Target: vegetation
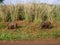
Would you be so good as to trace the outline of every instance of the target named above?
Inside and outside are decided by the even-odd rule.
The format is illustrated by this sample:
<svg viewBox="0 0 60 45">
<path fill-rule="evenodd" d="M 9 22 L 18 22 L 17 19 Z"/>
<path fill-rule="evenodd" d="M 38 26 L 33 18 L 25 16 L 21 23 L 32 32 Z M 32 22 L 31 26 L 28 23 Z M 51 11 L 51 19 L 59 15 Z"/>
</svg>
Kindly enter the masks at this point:
<svg viewBox="0 0 60 45">
<path fill-rule="evenodd" d="M 0 40 L 10 40 L 15 39 L 13 40 L 18 39 L 29 39 L 44 38 L 56 38 L 60 36 L 60 30 L 59 26 L 60 18 L 60 5 L 55 5 L 41 4 L 37 4 L 33 3 L 35 4 L 24 4 L 10 5 L 0 5 Z"/>
<path fill-rule="evenodd" d="M 5 0 L 0 0 L 0 4 L 1 3 Z"/>
</svg>

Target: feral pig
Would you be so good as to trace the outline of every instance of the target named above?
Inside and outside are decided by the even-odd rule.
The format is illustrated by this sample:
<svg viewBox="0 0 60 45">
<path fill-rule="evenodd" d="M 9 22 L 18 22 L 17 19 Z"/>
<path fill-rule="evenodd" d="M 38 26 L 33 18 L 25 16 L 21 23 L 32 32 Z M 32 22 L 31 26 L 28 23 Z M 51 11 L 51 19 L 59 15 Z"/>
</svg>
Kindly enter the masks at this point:
<svg viewBox="0 0 60 45">
<path fill-rule="evenodd" d="M 17 23 L 12 23 L 14 22 L 10 23 L 7 24 L 9 30 L 10 29 L 16 29 L 17 27 Z"/>
<path fill-rule="evenodd" d="M 41 26 L 41 29 L 44 29 L 42 28 L 47 29 L 45 28 L 49 29 L 53 27 L 51 23 L 52 22 L 47 21 L 43 21 L 45 22 L 42 22 L 40 26 Z"/>
</svg>

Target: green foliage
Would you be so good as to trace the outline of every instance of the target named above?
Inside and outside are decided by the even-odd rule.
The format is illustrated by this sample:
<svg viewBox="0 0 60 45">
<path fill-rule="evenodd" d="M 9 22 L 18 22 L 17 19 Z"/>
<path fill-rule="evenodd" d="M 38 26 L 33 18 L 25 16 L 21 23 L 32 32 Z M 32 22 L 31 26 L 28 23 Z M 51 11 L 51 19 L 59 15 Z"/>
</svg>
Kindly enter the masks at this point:
<svg viewBox="0 0 60 45">
<path fill-rule="evenodd" d="M 17 18 L 19 19 L 17 20 L 24 20 L 25 18 L 24 6 L 22 5 L 20 6 L 19 6 Z"/>
<path fill-rule="evenodd" d="M 60 18 L 60 10 L 59 10 L 60 8 L 58 8 L 58 6 L 55 7 L 55 6 L 50 6 L 48 5 L 46 6 L 46 5 L 43 5 L 43 4 L 39 5 L 39 4 L 33 4 L 32 5 L 28 7 L 28 5 L 26 6 L 22 4 L 14 6 L 14 5 L 11 5 L 9 6 L 8 5 L 6 6 L 6 5 L 0 6 L 0 10 L 1 11 L 0 13 L 2 20 L 8 21 L 7 22 L 11 21 L 12 22 L 12 21 L 17 21 L 17 20 L 25 20 L 26 21 L 27 20 L 27 22 L 34 22 L 34 21 L 36 22 L 38 19 L 40 22 L 41 20 L 48 20 L 52 22 L 53 21 L 54 22 L 54 18 L 56 20 L 59 21 Z M 50 7 L 50 9 L 48 10 L 47 7 Z M 4 7 L 3 9 L 2 7 Z M 43 7 L 43 6 L 45 6 Z M 25 19 L 27 19 L 25 20 Z M 54 8 L 53 8 L 54 7 Z"/>
<path fill-rule="evenodd" d="M 7 14 L 6 19 L 5 21 L 8 22 L 12 22 L 11 15 L 9 14 Z"/>
<path fill-rule="evenodd" d="M 54 22 L 54 21 L 58 22 L 60 21 L 60 7 L 59 9 L 60 6 L 56 6 L 52 5 L 54 6 L 49 5 L 39 4 L 34 4 L 28 5 L 21 4 L 17 5 L 4 5 L 0 6 L 0 22 L 4 22 L 2 21 L 6 22 L 4 21 L 8 22 L 12 22 L 20 20 L 18 21 L 24 21 L 22 20 L 26 21 L 24 22 L 21 24 L 25 25 L 24 26 L 18 24 L 19 26 L 23 26 L 22 27 L 18 27 L 20 28 L 16 30 L 8 30 L 10 29 L 6 30 L 5 29 L 6 25 L 4 24 L 0 24 L 0 29 L 4 29 L 5 30 L 0 30 L 1 31 L 0 34 L 0 40 L 12 40 L 13 39 L 15 40 L 19 39 L 17 40 L 22 39 L 30 39 L 43 38 L 48 38 L 52 37 L 53 38 L 57 38 L 60 34 L 60 28 L 58 31 L 58 29 L 55 31 L 47 32 L 49 31 L 43 31 L 46 29 L 42 30 L 42 28 L 40 31 L 40 26 L 41 22 L 47 20 L 51 22 L 53 21 Z M 28 23 L 26 24 L 27 23 L 26 22 L 30 22 Z M 30 23 L 31 21 L 33 23 Z M 49 10 L 48 8 L 49 6 Z M 53 7 L 54 7 L 54 8 L 53 9 Z M 55 19 L 56 20 L 54 20 L 54 19 Z M 21 22 L 19 22 L 19 23 L 20 23 Z M 25 23 L 25 24 L 23 24 L 24 23 Z M 55 24 L 56 23 L 54 23 L 54 24 Z M 48 30 L 49 30 L 49 29 L 48 28 Z M 8 32 L 8 33 L 7 34 L 7 32 Z"/>
<path fill-rule="evenodd" d="M 6 25 L 1 23 L 0 25 L 0 29 L 2 29 L 6 28 Z"/>
<path fill-rule="evenodd" d="M 2 18 L 0 16 L 0 22 L 2 22 Z"/>
<path fill-rule="evenodd" d="M 60 35 L 60 30 L 53 30 L 50 32 L 49 33 L 46 29 L 46 31 L 42 30 L 44 31 L 40 30 L 34 31 L 34 33 L 32 33 L 33 31 L 32 30 L 28 31 L 30 30 L 26 31 L 19 29 L 20 30 L 13 31 L 9 30 L 11 31 L 5 30 L 0 30 L 1 31 L 0 34 L 0 40 L 30 40 L 31 39 L 32 40 L 38 38 L 44 39 L 43 38 L 45 39 L 50 38 L 54 38 L 55 39 L 59 37 Z M 7 34 L 7 32 L 8 32 L 8 33 Z M 35 32 L 36 32 L 36 33 L 35 34 Z"/>
<path fill-rule="evenodd" d="M 0 0 L 0 4 L 1 3 L 5 0 Z"/>
</svg>

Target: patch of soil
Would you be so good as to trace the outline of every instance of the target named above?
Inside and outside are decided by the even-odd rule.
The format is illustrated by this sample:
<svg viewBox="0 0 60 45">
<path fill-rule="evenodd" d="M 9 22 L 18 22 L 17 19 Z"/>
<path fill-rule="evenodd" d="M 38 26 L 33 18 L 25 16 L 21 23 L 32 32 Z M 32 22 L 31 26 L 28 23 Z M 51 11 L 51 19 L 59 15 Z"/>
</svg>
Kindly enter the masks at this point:
<svg viewBox="0 0 60 45">
<path fill-rule="evenodd" d="M 42 39 L 30 40 L 18 40 L 12 41 L 14 40 L 8 41 L 0 41 L 0 45 L 60 45 L 60 38 L 56 39 Z"/>
</svg>

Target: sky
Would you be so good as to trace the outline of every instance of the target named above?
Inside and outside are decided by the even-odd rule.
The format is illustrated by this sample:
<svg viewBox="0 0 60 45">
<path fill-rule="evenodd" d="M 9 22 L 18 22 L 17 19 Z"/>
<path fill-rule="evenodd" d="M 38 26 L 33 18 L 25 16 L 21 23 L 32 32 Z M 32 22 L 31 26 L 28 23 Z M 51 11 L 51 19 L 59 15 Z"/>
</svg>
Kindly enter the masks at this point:
<svg viewBox="0 0 60 45">
<path fill-rule="evenodd" d="M 4 0 L 3 2 L 6 4 L 10 4 L 10 3 L 14 4 L 21 3 L 30 3 L 35 1 L 37 3 L 43 3 L 54 4 L 60 4 L 60 0 Z"/>
</svg>

